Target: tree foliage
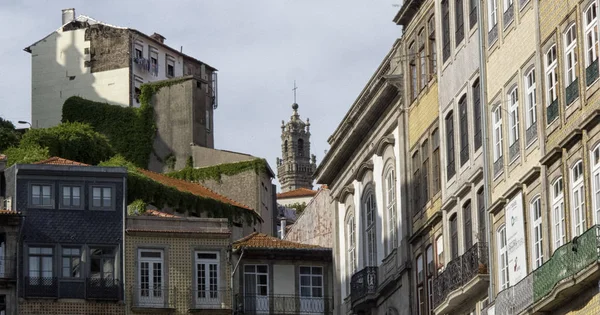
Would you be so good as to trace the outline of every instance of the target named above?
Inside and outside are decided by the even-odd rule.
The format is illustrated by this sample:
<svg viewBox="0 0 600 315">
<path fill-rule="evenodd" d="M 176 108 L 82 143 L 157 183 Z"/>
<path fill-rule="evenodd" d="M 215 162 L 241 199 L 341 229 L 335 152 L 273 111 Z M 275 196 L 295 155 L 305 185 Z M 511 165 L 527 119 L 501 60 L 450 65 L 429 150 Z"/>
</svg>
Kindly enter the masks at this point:
<svg viewBox="0 0 600 315">
<path fill-rule="evenodd" d="M 11 147 L 4 151 L 4 152 L 7 157 L 7 165 L 9 166 L 18 163 L 25 164 L 29 164 L 44 160 L 50 157 L 49 153 L 48 148 L 35 144 L 31 145 L 20 145 L 16 147 Z"/>
<path fill-rule="evenodd" d="M 296 210 L 296 215 L 297 217 L 304 212 L 304 211 L 307 206 L 306 202 L 301 202 L 303 203 L 298 202 L 290 204 L 289 204 L 284 207 L 291 208 L 292 208 Z"/>
<path fill-rule="evenodd" d="M 14 125 L 11 121 L 3 119 L 4 118 L 0 117 L 0 152 L 3 152 L 10 147 L 17 146 L 19 142 L 19 134 L 16 130 Z"/>
<path fill-rule="evenodd" d="M 253 160 L 231 163 L 220 164 L 208 167 L 198 168 L 187 167 L 181 170 L 169 173 L 166 175 L 168 176 L 189 181 L 198 181 L 211 180 L 220 181 L 223 175 L 232 176 L 252 169 L 256 174 L 267 173 L 267 163 L 265 159 L 259 158 Z M 192 165 L 193 161 L 191 161 Z"/>
</svg>

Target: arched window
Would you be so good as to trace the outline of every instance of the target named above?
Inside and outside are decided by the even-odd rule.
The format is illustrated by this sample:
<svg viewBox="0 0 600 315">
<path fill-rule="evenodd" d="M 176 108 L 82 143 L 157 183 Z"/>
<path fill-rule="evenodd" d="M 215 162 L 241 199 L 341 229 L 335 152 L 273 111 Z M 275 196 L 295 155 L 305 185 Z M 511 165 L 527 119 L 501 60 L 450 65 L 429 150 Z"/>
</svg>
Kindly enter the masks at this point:
<svg viewBox="0 0 600 315">
<path fill-rule="evenodd" d="M 366 195 L 364 199 L 363 206 L 364 219 L 365 235 L 366 260 L 366 266 L 377 266 L 376 239 L 376 217 L 377 213 L 375 196 L 372 190 L 366 193 Z"/>
<path fill-rule="evenodd" d="M 594 219 L 594 224 L 600 224 L 600 143 L 592 150 L 590 160 L 591 165 L 592 191 L 592 199 Z"/>
<path fill-rule="evenodd" d="M 299 139 L 298 142 L 298 156 L 304 156 L 304 143 L 303 139 Z"/>
<path fill-rule="evenodd" d="M 554 181 L 552 185 L 552 206 L 553 226 L 553 230 L 554 250 L 561 246 L 566 242 L 565 219 L 564 205 L 563 186 L 563 181 L 562 177 Z"/>
<path fill-rule="evenodd" d="M 505 226 L 503 225 L 498 229 L 497 233 L 498 259 L 499 259 L 498 264 L 500 271 L 498 275 L 499 277 L 498 281 L 499 285 L 500 291 L 505 289 L 509 287 L 509 280 L 508 276 L 509 274 L 508 263 L 507 246 L 506 233 Z"/>
<path fill-rule="evenodd" d="M 439 235 L 436 239 L 436 243 L 437 261 L 437 265 L 436 267 L 438 270 L 444 267 L 444 256 L 443 254 L 444 252 L 443 235 Z"/>
<path fill-rule="evenodd" d="M 464 251 L 467 251 L 473 245 L 472 232 L 472 219 L 471 206 L 471 202 L 469 199 L 463 206 L 463 211 L 464 233 Z"/>
<path fill-rule="evenodd" d="M 534 270 L 541 266 L 543 262 L 542 223 L 542 218 L 541 201 L 540 197 L 536 197 L 530 204 L 531 218 L 531 225 L 532 249 L 532 264 Z"/>
<path fill-rule="evenodd" d="M 565 55 L 565 86 L 569 86 L 577 77 L 577 30 L 576 25 L 574 22 L 567 30 L 564 35 Z M 567 100 L 567 105 L 569 105 L 568 102 Z"/>
<path fill-rule="evenodd" d="M 346 233 L 347 255 L 347 259 L 348 277 L 355 273 L 356 269 L 357 269 L 356 252 L 355 224 L 354 215 L 350 214 L 346 220 Z"/>
<path fill-rule="evenodd" d="M 385 181 L 387 194 L 386 194 L 388 222 L 388 255 L 398 246 L 397 223 L 396 189 L 395 182 L 395 170 L 392 168 L 388 170 Z"/>
<path fill-rule="evenodd" d="M 598 36 L 597 13 L 597 4 L 595 1 L 584 11 L 585 31 L 585 49 L 586 53 L 585 56 L 586 68 L 590 66 L 598 57 Z"/>
<path fill-rule="evenodd" d="M 571 212 L 573 223 L 572 229 L 573 233 L 573 237 L 581 235 L 586 229 L 585 197 L 584 187 L 583 172 L 583 164 L 580 159 L 571 169 L 571 185 L 572 189 Z"/>
<path fill-rule="evenodd" d="M 451 259 L 455 259 L 459 257 L 458 240 L 457 220 L 457 216 L 455 213 L 450 219 L 450 249 Z"/>
</svg>

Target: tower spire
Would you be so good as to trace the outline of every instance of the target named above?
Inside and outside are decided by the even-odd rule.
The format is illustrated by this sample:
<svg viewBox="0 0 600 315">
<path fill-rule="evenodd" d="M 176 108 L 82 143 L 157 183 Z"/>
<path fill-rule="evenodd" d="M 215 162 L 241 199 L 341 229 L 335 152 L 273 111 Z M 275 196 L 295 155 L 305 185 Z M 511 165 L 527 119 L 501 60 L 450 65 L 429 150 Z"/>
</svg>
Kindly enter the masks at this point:
<svg viewBox="0 0 600 315">
<path fill-rule="evenodd" d="M 293 90 L 294 98 L 294 104 L 297 103 L 296 98 L 296 92 L 298 88 L 296 85 L 296 80 L 294 80 L 294 88 L 291 90 Z"/>
</svg>

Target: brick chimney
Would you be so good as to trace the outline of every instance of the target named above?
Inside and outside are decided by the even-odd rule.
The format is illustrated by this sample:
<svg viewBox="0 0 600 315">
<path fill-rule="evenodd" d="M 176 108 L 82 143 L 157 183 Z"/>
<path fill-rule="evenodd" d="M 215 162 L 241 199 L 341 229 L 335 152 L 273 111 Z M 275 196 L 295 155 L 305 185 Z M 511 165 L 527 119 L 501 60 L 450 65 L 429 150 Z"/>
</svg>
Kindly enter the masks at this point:
<svg viewBox="0 0 600 315">
<path fill-rule="evenodd" d="M 153 33 L 150 37 L 159 42 L 162 44 L 163 44 L 165 39 L 166 39 L 165 37 L 155 32 L 156 33 Z"/>
</svg>

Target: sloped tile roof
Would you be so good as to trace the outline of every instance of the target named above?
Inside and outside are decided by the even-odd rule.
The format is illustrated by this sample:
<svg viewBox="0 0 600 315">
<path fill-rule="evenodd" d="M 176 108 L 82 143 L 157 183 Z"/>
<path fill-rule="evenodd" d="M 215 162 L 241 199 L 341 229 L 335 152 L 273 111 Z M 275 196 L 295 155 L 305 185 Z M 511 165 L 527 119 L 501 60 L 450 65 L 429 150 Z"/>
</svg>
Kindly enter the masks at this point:
<svg viewBox="0 0 600 315">
<path fill-rule="evenodd" d="M 150 171 L 142 169 L 138 169 L 140 173 L 158 182 L 163 184 L 177 189 L 180 191 L 187 192 L 191 193 L 195 195 L 220 201 L 234 206 L 240 208 L 249 210 L 254 211 L 253 209 L 247 206 L 222 195 L 218 194 L 204 186 L 197 183 L 194 183 L 183 180 L 173 178 L 160 174 Z"/>
<path fill-rule="evenodd" d="M 146 216 L 151 216 L 167 218 L 180 218 L 180 216 L 159 211 L 158 210 L 148 209 L 142 214 Z"/>
<path fill-rule="evenodd" d="M 317 191 L 308 189 L 306 188 L 297 188 L 299 189 L 292 190 L 290 191 L 277 194 L 277 198 L 280 199 L 285 198 L 300 197 L 304 197 L 313 196 L 317 194 Z"/>
<path fill-rule="evenodd" d="M 41 161 L 33 163 L 34 164 L 58 165 L 73 165 L 86 166 L 90 166 L 90 165 L 83 163 L 66 159 L 58 157 L 51 157 L 51 158 Z"/>
<path fill-rule="evenodd" d="M 319 246 L 300 243 L 284 240 L 271 236 L 261 233 L 255 232 L 241 239 L 236 241 L 232 243 L 233 248 L 238 248 L 245 247 L 243 248 L 266 249 L 326 249 Z"/>
</svg>

